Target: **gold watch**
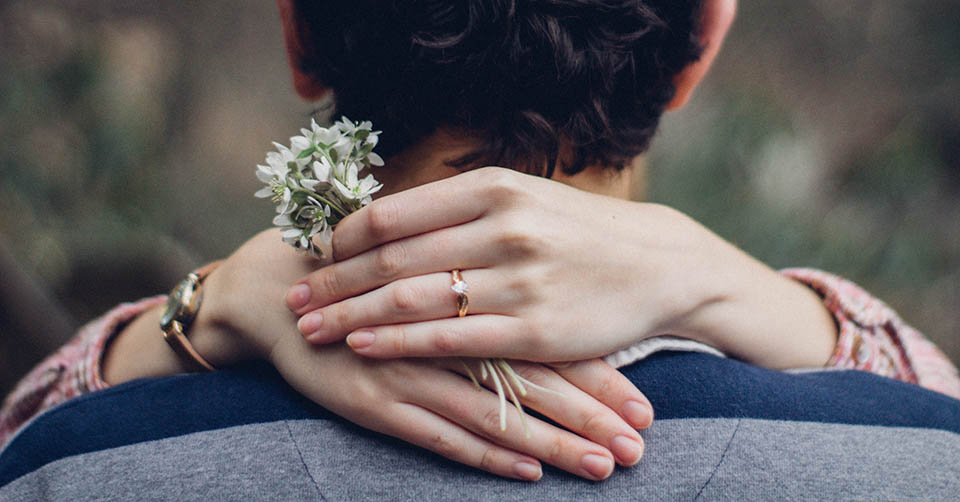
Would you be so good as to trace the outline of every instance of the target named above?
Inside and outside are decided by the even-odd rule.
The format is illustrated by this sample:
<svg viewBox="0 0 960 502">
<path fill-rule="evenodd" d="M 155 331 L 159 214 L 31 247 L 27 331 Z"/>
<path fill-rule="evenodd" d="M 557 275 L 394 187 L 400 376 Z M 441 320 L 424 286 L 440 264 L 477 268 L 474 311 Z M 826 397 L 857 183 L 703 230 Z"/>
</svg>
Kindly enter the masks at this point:
<svg viewBox="0 0 960 502">
<path fill-rule="evenodd" d="M 186 332 L 194 320 L 201 305 L 203 295 L 202 282 L 221 262 L 217 261 L 206 265 L 188 274 L 169 294 L 165 308 L 160 320 L 160 326 L 164 338 L 174 351 L 183 358 L 187 359 L 209 371 L 215 371 L 214 367 L 198 353 L 187 337 Z"/>
</svg>

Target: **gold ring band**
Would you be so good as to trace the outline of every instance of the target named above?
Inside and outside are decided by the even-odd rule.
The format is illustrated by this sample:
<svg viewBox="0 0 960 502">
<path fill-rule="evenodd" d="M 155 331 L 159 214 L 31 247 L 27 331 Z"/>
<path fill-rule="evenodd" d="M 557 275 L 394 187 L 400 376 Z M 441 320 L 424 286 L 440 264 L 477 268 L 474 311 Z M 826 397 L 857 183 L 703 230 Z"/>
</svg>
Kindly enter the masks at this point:
<svg viewBox="0 0 960 502">
<path fill-rule="evenodd" d="M 464 281 L 460 271 L 456 269 L 451 271 L 451 275 L 453 283 L 451 288 L 457 295 L 457 301 L 458 317 L 464 317 L 468 313 L 469 301 L 467 295 L 468 287 L 466 282 Z"/>
</svg>

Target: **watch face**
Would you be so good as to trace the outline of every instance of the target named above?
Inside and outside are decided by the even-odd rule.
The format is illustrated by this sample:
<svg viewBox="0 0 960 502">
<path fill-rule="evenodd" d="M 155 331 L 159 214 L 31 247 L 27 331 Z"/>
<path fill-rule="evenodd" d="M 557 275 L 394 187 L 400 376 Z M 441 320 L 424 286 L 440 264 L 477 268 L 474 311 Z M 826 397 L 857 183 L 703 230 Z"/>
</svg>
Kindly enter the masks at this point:
<svg viewBox="0 0 960 502">
<path fill-rule="evenodd" d="M 168 297 L 165 309 L 160 320 L 161 326 L 167 327 L 175 320 L 182 304 L 182 298 L 185 287 L 185 281 L 177 285 Z"/>
</svg>

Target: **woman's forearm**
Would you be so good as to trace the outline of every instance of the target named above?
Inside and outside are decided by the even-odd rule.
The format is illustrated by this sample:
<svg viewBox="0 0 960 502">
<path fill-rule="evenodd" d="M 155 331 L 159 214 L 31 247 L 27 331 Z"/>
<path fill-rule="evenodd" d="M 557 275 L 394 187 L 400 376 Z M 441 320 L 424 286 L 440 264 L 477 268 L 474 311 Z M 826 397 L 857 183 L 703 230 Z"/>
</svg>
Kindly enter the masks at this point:
<svg viewBox="0 0 960 502">
<path fill-rule="evenodd" d="M 704 305 L 691 319 L 684 335 L 715 347 L 732 356 L 750 363 L 773 369 L 824 366 L 833 354 L 837 340 L 837 323 L 815 291 L 800 283 L 774 271 L 738 250 L 734 250 L 741 255 L 732 272 L 711 278 L 719 289 L 718 300 Z"/>
<path fill-rule="evenodd" d="M 111 385 L 115 385 L 140 378 L 158 377 L 190 372 L 199 370 L 188 361 L 184 360 L 170 348 L 164 340 L 159 325 L 159 320 L 163 310 L 163 305 L 158 305 L 140 316 L 118 334 L 106 348 L 102 362 L 102 372 L 104 380 Z"/>
<path fill-rule="evenodd" d="M 176 353 L 165 340 L 160 325 L 160 319 L 165 305 L 160 304 L 140 315 L 124 329 L 106 346 L 102 362 L 102 375 L 107 384 L 114 385 L 139 378 L 158 377 L 204 370 L 200 365 Z M 204 282 L 204 299 L 193 322 L 184 329 L 188 339 L 200 355 L 215 367 L 223 367 L 252 357 L 245 342 L 227 326 L 225 309 L 226 299 L 232 293 L 223 287 L 223 274 L 230 271 L 213 271 Z"/>
</svg>

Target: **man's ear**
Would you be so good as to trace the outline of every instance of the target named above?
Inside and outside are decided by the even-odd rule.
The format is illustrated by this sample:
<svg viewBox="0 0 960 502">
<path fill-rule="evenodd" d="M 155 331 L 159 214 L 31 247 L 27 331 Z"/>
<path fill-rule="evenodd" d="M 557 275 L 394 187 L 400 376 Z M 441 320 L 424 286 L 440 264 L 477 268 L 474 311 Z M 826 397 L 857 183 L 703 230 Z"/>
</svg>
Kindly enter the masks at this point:
<svg viewBox="0 0 960 502">
<path fill-rule="evenodd" d="M 305 52 L 304 46 L 301 40 L 303 36 L 292 0 L 277 0 L 281 18 L 288 59 L 293 75 L 294 88 L 301 97 L 308 100 L 317 100 L 327 93 L 329 89 L 313 78 L 307 75 L 300 70 Z"/>
<path fill-rule="evenodd" d="M 667 106 L 667 110 L 673 110 L 678 109 L 685 105 L 713 63 L 735 17 L 737 5 L 737 0 L 704 0 L 701 22 L 700 42 L 704 49 L 700 59 L 692 63 L 673 78 L 676 89 L 675 96 Z"/>
</svg>

